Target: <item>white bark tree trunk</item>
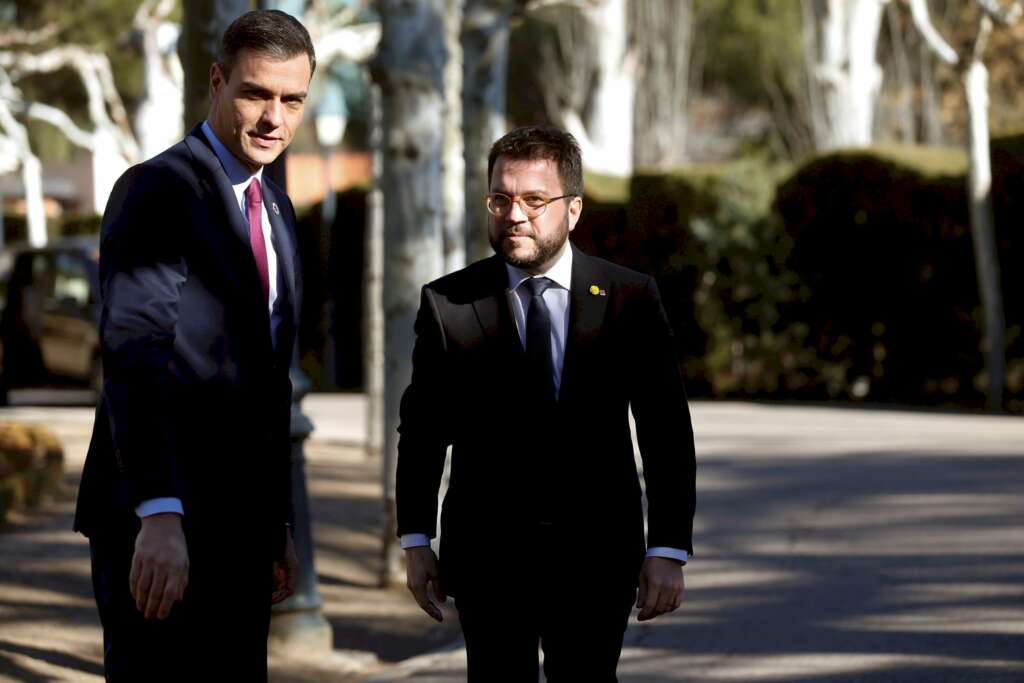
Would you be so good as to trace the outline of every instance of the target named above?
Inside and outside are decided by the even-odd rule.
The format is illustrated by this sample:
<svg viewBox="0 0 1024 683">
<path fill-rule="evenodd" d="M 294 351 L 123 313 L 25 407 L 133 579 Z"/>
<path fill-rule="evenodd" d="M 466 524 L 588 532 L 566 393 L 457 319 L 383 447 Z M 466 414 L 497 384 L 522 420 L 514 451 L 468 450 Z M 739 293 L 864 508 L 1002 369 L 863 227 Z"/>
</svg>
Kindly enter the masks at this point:
<svg viewBox="0 0 1024 683">
<path fill-rule="evenodd" d="M 444 104 L 442 182 L 444 207 L 443 232 L 444 272 L 452 272 L 465 266 L 467 241 L 465 231 L 466 202 L 465 189 L 466 178 L 464 152 L 462 92 L 463 88 L 463 52 L 460 38 L 465 0 L 445 0 L 445 46 L 449 56 L 444 69 Z"/>
<path fill-rule="evenodd" d="M 181 62 L 176 50 L 180 27 L 168 19 L 175 6 L 174 0 L 147 0 L 140 7 L 135 16 L 133 25 L 142 55 L 143 63 L 143 97 L 135 113 L 134 128 L 139 146 L 140 159 L 149 159 L 181 139 L 183 132 L 184 100 L 184 77 Z"/>
<path fill-rule="evenodd" d="M 514 7 L 514 0 L 466 0 L 462 34 L 463 60 L 463 123 L 465 154 L 465 236 L 467 261 L 471 262 L 485 258 L 493 253 L 487 236 L 487 214 L 483 199 L 489 188 L 487 173 L 487 162 L 490 146 L 506 132 L 506 94 L 509 30 L 509 19 Z"/>
<path fill-rule="evenodd" d="M 630 54 L 628 42 L 628 21 L 626 0 L 604 0 L 595 6 L 584 10 L 594 34 L 598 36 L 596 62 L 597 72 L 589 115 L 584 118 L 580 111 L 564 111 L 562 116 L 565 129 L 575 136 L 580 144 L 584 166 L 593 172 L 618 176 L 630 176 L 633 168 L 633 113 L 635 86 L 635 58 Z"/>
<path fill-rule="evenodd" d="M 889 0 L 817 0 L 815 16 L 818 22 L 813 81 L 821 93 L 821 97 L 812 97 L 811 102 L 822 110 L 812 115 L 817 148 L 822 149 L 869 145 L 873 139 L 873 121 L 883 74 L 876 60 L 877 43 L 885 4 Z"/>
<path fill-rule="evenodd" d="M 992 181 L 988 119 L 988 70 L 980 59 L 980 49 L 972 59 L 962 78 L 968 107 L 969 133 L 968 151 L 970 156 L 968 179 L 968 192 L 977 277 L 986 324 L 985 342 L 989 379 L 989 408 L 994 411 L 1002 411 L 1002 397 L 1005 380 L 1005 322 L 1002 298 L 1000 268 L 995 233 L 992 193 Z M 991 28 L 991 19 L 983 16 L 980 31 L 986 35 Z M 984 34 L 979 42 L 986 42 Z"/>
<path fill-rule="evenodd" d="M 413 326 L 420 299 L 421 286 L 443 274 L 443 210 L 441 183 L 444 68 L 446 59 L 443 22 L 444 0 L 422 0 L 414 4 L 403 0 L 378 0 L 377 6 L 382 19 L 382 40 L 371 70 L 382 91 L 382 180 L 385 246 L 383 305 L 385 317 L 385 418 L 384 473 L 386 516 L 383 532 L 384 558 L 381 580 L 388 583 L 400 577 L 400 558 L 395 532 L 395 474 L 400 397 L 411 379 L 411 356 L 414 339 Z"/>
<path fill-rule="evenodd" d="M 633 129 L 634 133 L 634 163 L 636 167 L 663 170 L 681 167 L 685 162 L 690 78 L 690 59 L 693 31 L 692 0 L 641 0 L 632 2 L 631 42 L 636 53 L 637 66 Z"/>
<path fill-rule="evenodd" d="M 984 344 L 988 374 L 988 405 L 992 412 L 1002 411 L 1003 391 L 1005 380 L 1005 322 L 991 192 L 992 181 L 988 119 L 988 73 L 982 59 L 994 19 L 1006 24 L 1018 22 L 1024 10 L 1024 5 L 1018 0 L 1005 8 L 988 0 L 976 0 L 981 14 L 977 30 L 967 54 L 961 55 L 936 31 L 931 21 L 926 0 L 909 0 L 913 21 L 927 44 L 940 59 L 959 70 L 967 101 L 969 125 L 968 138 L 969 167 L 967 184 L 969 208 L 978 284 L 985 320 Z"/>
<path fill-rule="evenodd" d="M 383 198 L 381 189 L 382 175 L 382 147 L 381 98 L 380 87 L 375 84 L 370 84 L 370 133 L 369 140 L 372 153 L 372 187 L 366 198 L 366 213 L 364 315 L 364 366 L 367 401 L 367 456 L 372 459 L 381 455 L 384 443 L 384 390 L 385 376 L 384 343 L 385 325 L 383 307 L 384 230 Z"/>
<path fill-rule="evenodd" d="M 48 240 L 42 185 L 42 172 L 40 160 L 29 151 L 22 159 L 21 173 L 25 196 L 28 239 L 31 246 L 36 247 L 45 246 Z"/>
</svg>

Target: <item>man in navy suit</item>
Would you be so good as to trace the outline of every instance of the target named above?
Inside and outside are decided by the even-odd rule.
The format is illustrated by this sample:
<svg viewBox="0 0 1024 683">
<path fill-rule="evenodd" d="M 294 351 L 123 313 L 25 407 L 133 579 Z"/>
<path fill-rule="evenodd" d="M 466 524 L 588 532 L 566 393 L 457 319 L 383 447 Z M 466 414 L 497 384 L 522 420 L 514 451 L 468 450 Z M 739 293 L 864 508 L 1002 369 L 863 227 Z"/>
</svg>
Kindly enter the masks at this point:
<svg viewBox="0 0 1024 683">
<path fill-rule="evenodd" d="M 571 246 L 567 238 L 581 217 L 583 186 L 580 151 L 571 135 L 553 128 L 538 126 L 516 129 L 495 143 L 490 152 L 489 236 L 497 255 L 424 286 L 416 326 L 412 381 L 402 398 L 397 480 L 398 531 L 406 554 L 409 587 L 424 612 L 439 620 L 442 614 L 430 596 L 454 595 L 466 643 L 471 682 L 537 681 L 539 643 L 544 649 L 547 681 L 613 682 L 628 616 L 634 602 L 643 621 L 677 609 L 684 595 L 683 566 L 689 557 L 695 500 L 695 457 L 690 418 L 669 324 L 653 278 L 587 255 Z M 441 514 L 440 564 L 428 544 L 436 534 L 438 493 L 448 445 L 452 445 L 450 482 Z M 648 530 L 645 540 L 642 500 L 628 418 L 633 410 L 646 484 Z"/>
<path fill-rule="evenodd" d="M 100 330 L 105 379 L 80 488 L 75 528 L 90 538 L 94 588 L 104 632 L 105 672 L 110 681 L 180 681 L 199 673 L 201 680 L 265 681 L 270 606 L 293 592 L 297 562 L 290 532 L 290 362 L 296 339 L 301 285 L 293 208 L 283 189 L 264 177 L 263 168 L 284 152 L 300 122 L 315 60 L 310 36 L 297 20 L 279 11 L 258 11 L 240 16 L 224 33 L 220 55 L 210 71 L 211 108 L 207 118 L 174 147 L 124 173 L 115 186 L 103 217 L 100 265 L 102 308 Z"/>
</svg>

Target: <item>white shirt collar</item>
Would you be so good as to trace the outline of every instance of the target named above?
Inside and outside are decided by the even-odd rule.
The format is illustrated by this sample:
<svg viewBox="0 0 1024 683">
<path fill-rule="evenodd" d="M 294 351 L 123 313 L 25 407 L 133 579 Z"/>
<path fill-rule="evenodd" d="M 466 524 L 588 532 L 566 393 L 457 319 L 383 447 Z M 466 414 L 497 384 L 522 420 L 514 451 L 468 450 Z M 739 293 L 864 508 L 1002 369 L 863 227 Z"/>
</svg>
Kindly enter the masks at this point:
<svg viewBox="0 0 1024 683">
<path fill-rule="evenodd" d="M 207 120 L 202 125 L 202 130 L 211 144 L 228 177 L 230 182 L 236 189 L 241 185 L 243 192 L 253 177 L 262 180 L 263 166 L 254 173 L 250 172 L 223 144 L 214 133 Z"/>
<path fill-rule="evenodd" d="M 571 279 L 573 255 L 570 243 L 566 240 L 562 253 L 549 270 L 538 275 L 538 277 L 547 277 L 563 289 L 571 291 Z M 534 276 L 526 271 L 505 263 L 508 275 L 509 288 L 515 290 L 524 281 Z"/>
</svg>

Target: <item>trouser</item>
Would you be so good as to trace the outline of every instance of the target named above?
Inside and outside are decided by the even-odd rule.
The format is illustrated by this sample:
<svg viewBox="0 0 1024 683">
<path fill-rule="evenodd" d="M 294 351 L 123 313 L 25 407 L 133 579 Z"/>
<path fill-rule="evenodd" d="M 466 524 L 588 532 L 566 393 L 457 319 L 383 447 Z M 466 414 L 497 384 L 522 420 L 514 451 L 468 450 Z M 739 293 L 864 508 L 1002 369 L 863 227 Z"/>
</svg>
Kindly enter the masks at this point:
<svg viewBox="0 0 1024 683">
<path fill-rule="evenodd" d="M 538 642 L 544 654 L 544 673 L 549 683 L 611 683 L 616 681 L 616 671 L 628 618 L 636 597 L 636 589 L 632 581 L 595 576 L 594 567 L 599 558 L 582 558 L 541 532 L 534 543 L 529 543 L 526 558 L 510 548 L 510 555 L 518 565 L 510 572 L 496 570 L 500 577 L 496 582 L 476 581 L 460 588 L 455 600 L 466 644 L 469 683 L 518 683 L 538 680 L 539 668 Z"/>
<path fill-rule="evenodd" d="M 267 678 L 266 644 L 269 629 L 272 569 L 264 548 L 256 549 L 241 542 L 222 539 L 200 543 L 189 537 L 189 580 L 183 601 L 175 604 L 166 620 L 147 620 L 137 609 L 128 587 L 135 538 L 126 535 L 90 539 L 94 591 L 104 632 L 104 665 L 107 681 L 160 683 L 164 681 L 210 680 L 266 682 Z"/>
</svg>

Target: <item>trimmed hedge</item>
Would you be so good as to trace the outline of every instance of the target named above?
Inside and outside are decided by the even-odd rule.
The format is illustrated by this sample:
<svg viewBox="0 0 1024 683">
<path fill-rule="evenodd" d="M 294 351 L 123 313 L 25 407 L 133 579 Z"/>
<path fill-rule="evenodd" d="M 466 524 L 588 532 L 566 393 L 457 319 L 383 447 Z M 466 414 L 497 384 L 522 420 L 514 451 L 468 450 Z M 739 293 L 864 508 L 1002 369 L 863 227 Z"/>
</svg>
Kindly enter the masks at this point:
<svg viewBox="0 0 1024 683">
<path fill-rule="evenodd" d="M 800 279 L 799 297 L 790 314 L 808 325 L 807 342 L 826 371 L 814 384 L 817 395 L 875 401 L 975 408 L 984 408 L 986 381 L 982 343 L 983 318 L 979 298 L 965 187 L 966 162 L 961 153 L 890 148 L 879 150 L 836 153 L 810 161 L 779 187 L 774 206 L 794 244 L 786 264 Z M 1021 393 L 1024 383 L 1024 292 L 1019 265 L 1024 254 L 1021 195 L 1022 138 L 1014 137 L 993 140 L 994 200 L 1007 332 L 1008 383 L 1005 409 L 1024 411 Z"/>
<path fill-rule="evenodd" d="M 628 205 L 589 200 L 572 239 L 586 250 L 657 276 L 675 333 L 690 394 L 716 397 L 864 401 L 981 409 L 985 403 L 984 359 L 981 350 L 982 320 L 967 211 L 965 186 L 966 158 L 960 151 L 891 146 L 823 155 L 794 170 L 749 161 L 688 169 L 671 175 L 634 177 Z M 1024 413 L 1024 274 L 1019 269 L 1023 253 L 1024 136 L 1009 136 L 992 142 L 995 211 L 1007 325 L 1007 410 Z"/>
</svg>

